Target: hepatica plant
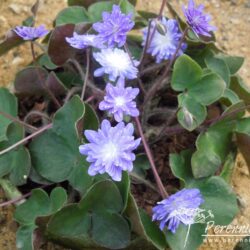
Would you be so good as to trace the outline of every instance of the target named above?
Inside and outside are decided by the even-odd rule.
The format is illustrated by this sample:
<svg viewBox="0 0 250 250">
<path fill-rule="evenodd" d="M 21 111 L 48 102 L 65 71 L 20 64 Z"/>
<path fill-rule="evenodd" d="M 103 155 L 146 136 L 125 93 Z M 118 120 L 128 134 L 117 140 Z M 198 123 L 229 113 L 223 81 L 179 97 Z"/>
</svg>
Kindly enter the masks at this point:
<svg viewBox="0 0 250 250">
<path fill-rule="evenodd" d="M 0 88 L 0 184 L 5 191 L 8 201 L 0 205 L 4 206 L 12 204 L 16 206 L 14 217 L 19 226 L 16 237 L 18 249 L 27 250 L 38 248 L 36 239 L 42 234 L 45 239 L 72 249 L 181 249 L 194 250 L 201 245 L 205 236 L 206 218 L 202 213 L 209 213 L 215 225 L 228 225 L 238 213 L 237 199 L 230 183 L 238 149 L 249 163 L 250 118 L 245 113 L 250 103 L 250 91 L 237 73 L 245 59 L 229 55 L 215 46 L 214 21 L 206 12 L 203 5 L 197 5 L 193 0 L 189 0 L 183 8 L 183 12 L 179 17 L 171 4 L 167 5 L 175 16 L 163 16 L 166 1 L 162 1 L 160 13 L 150 13 L 136 9 L 136 1 L 96 1 L 70 0 L 67 7 L 55 17 L 54 26 L 50 30 L 44 26 L 36 26 L 36 13 L 39 9 L 37 2 L 32 9 L 32 15 L 8 32 L 5 39 L 0 45 L 0 55 L 24 43 L 30 44 L 30 63 L 16 74 L 12 93 L 6 88 Z"/>
</svg>

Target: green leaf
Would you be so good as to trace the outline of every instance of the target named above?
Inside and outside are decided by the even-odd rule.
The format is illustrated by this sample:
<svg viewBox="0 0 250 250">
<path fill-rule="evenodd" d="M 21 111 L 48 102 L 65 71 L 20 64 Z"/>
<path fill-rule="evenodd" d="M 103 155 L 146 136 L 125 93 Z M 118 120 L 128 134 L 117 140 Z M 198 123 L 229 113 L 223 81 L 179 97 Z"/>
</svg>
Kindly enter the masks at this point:
<svg viewBox="0 0 250 250">
<path fill-rule="evenodd" d="M 76 249 L 81 249 L 85 246 L 89 247 L 93 246 L 93 242 L 88 235 L 89 230 L 91 225 L 91 218 L 90 214 L 86 214 L 81 210 L 77 204 L 72 204 L 67 206 L 62 209 L 51 218 L 48 224 L 46 232 L 48 236 L 48 238 L 53 240 L 64 245 L 64 246 Z M 63 221 L 63 226 L 61 225 Z"/>
<path fill-rule="evenodd" d="M 55 21 L 56 25 L 57 26 L 67 24 L 76 24 L 85 22 L 89 22 L 89 18 L 88 13 L 84 7 L 77 6 L 73 6 L 64 9 L 58 14 Z"/>
<path fill-rule="evenodd" d="M 90 164 L 85 161 L 83 161 L 82 164 L 74 168 L 70 175 L 68 179 L 71 186 L 76 190 L 82 195 L 86 193 L 87 189 L 90 187 L 93 182 L 93 178 L 90 177 L 88 173 L 88 169 L 89 165 Z"/>
<path fill-rule="evenodd" d="M 230 74 L 233 75 L 237 73 L 238 71 L 242 66 L 244 62 L 244 58 L 243 57 L 235 56 L 231 56 L 220 53 L 216 56 L 219 58 L 223 59 L 227 65 L 230 71 Z"/>
<path fill-rule="evenodd" d="M 68 5 L 71 6 L 77 5 L 78 6 L 83 6 L 87 8 L 88 7 L 92 4 L 97 2 L 106 1 L 104 0 L 68 0 Z M 137 0 L 129 0 L 130 3 L 134 6 L 136 6 Z M 119 0 L 115 0 L 113 1 L 115 4 L 119 4 Z"/>
<path fill-rule="evenodd" d="M 248 118 L 239 119 L 241 120 L 237 121 L 236 125 L 235 132 L 248 135 L 249 137 L 250 135 L 250 117 L 246 117 Z"/>
<path fill-rule="evenodd" d="M 207 67 L 217 74 L 222 77 L 222 78 L 225 82 L 228 87 L 230 83 L 230 73 L 229 69 L 227 65 L 223 60 L 212 56 L 209 56 L 205 58 L 205 62 L 207 66 Z"/>
<path fill-rule="evenodd" d="M 143 217 L 142 213 L 144 212 L 139 213 L 137 205 L 134 198 L 130 192 L 128 199 L 128 203 L 127 207 L 125 211 L 125 215 L 130 219 L 132 233 L 135 233 L 137 237 L 135 241 L 129 249 L 145 249 L 152 250 L 156 249 L 165 250 L 166 248 L 166 242 L 163 234 L 159 229 L 157 230 L 154 223 L 149 223 L 148 218 Z M 142 221 L 143 219 L 144 223 Z M 143 218 L 140 217 L 142 216 Z"/>
<path fill-rule="evenodd" d="M 222 121 L 226 121 L 239 119 L 243 117 L 245 113 L 245 104 L 244 102 L 240 100 L 240 101 L 226 108 L 222 114 Z"/>
<path fill-rule="evenodd" d="M 121 11 L 126 14 L 128 14 L 132 13 L 132 17 L 133 19 L 136 15 L 136 11 L 134 6 L 127 0 L 122 0 L 118 3 L 120 4 Z"/>
<path fill-rule="evenodd" d="M 98 129 L 100 124 L 99 119 L 97 115 L 95 110 L 87 103 L 85 103 L 85 112 L 83 120 L 83 130 L 89 130 L 87 129 L 96 130 Z"/>
<path fill-rule="evenodd" d="M 10 151 L 0 156 L 0 175 L 1 177 L 5 176 L 9 174 L 9 178 L 12 184 L 19 186 L 25 184 L 27 180 L 31 166 L 31 162 L 30 155 L 28 150 L 22 146 L 20 146 L 15 150 Z M 24 128 L 20 124 L 12 123 L 8 128 L 7 133 L 8 141 L 0 142 L 0 150 L 3 150 L 11 146 L 22 139 L 23 139 L 24 135 Z"/>
<path fill-rule="evenodd" d="M 67 195 L 66 190 L 60 187 L 57 187 L 53 189 L 50 195 L 51 205 L 51 212 L 54 213 L 60 210 L 67 202 Z"/>
<path fill-rule="evenodd" d="M 186 129 L 190 131 L 191 131 L 197 128 L 205 120 L 207 115 L 207 111 L 206 107 L 197 102 L 192 98 L 187 95 L 189 94 L 180 94 L 178 97 L 179 106 L 179 110 L 177 114 L 178 122 Z"/>
<path fill-rule="evenodd" d="M 234 169 L 236 157 L 236 152 L 230 152 L 227 157 L 224 164 L 223 168 L 220 175 L 225 181 L 229 183 L 231 182 Z"/>
<path fill-rule="evenodd" d="M 9 161 L 9 166 L 11 170 L 9 174 L 9 179 L 13 185 L 20 186 L 26 184 L 29 174 L 31 167 L 31 160 L 29 152 L 25 147 L 21 147 L 14 155 L 14 152 L 12 158 L 13 160 L 11 164 Z M 1 159 L 0 161 L 0 166 L 1 164 Z"/>
<path fill-rule="evenodd" d="M 244 101 L 246 105 L 249 105 L 250 103 L 250 89 L 239 76 L 234 76 L 231 78 L 230 89 L 232 90 L 238 95 L 240 99 Z"/>
<path fill-rule="evenodd" d="M 129 193 L 130 191 L 130 181 L 129 174 L 127 172 L 123 172 L 122 176 L 122 180 L 120 182 L 116 182 L 116 184 L 120 192 L 123 202 L 123 208 L 122 212 L 126 209 L 128 200 Z"/>
<path fill-rule="evenodd" d="M 211 178 L 196 181 L 191 183 L 191 185 L 187 188 L 197 188 L 200 190 L 205 201 L 200 207 L 207 211 L 211 211 L 214 216 L 213 222 L 214 221 L 216 225 L 227 225 L 232 222 L 232 221 L 238 212 L 237 200 L 236 196 L 233 191 L 229 184 L 226 183 L 220 176 L 216 176 L 209 177 Z"/>
<path fill-rule="evenodd" d="M 98 213 L 93 213 L 92 221 L 93 225 L 92 233 L 93 237 L 93 240 L 99 245 L 105 247 L 109 249 L 122 249 L 128 246 L 130 242 L 130 232 L 128 224 L 124 218 L 120 215 L 118 214 L 114 214 L 107 212 L 102 211 L 104 212 Z"/>
<path fill-rule="evenodd" d="M 12 116 L 16 117 L 17 115 L 17 101 L 16 97 L 12 94 L 5 88 L 0 88 L 0 111 L 2 111 Z M 12 121 L 4 116 L 0 114 L 0 142 L 4 140 L 7 140 L 7 129 L 9 125 L 10 125 Z"/>
<path fill-rule="evenodd" d="M 156 245 L 158 249 L 164 249 L 166 245 L 166 241 L 164 236 L 162 232 L 159 228 L 158 225 L 154 222 L 152 222 L 152 219 L 148 216 L 144 210 L 140 209 L 140 212 L 139 210 L 141 220 L 144 227 L 144 229 L 147 235 L 150 239 Z"/>
<path fill-rule="evenodd" d="M 194 177 L 197 178 L 205 177 L 213 175 L 223 163 L 227 155 L 230 150 L 232 137 L 232 132 L 235 124 L 231 121 L 218 124 L 211 127 L 204 133 L 200 134 L 196 142 L 197 151 L 193 154 L 191 162 L 192 162 L 192 169 Z"/>
<path fill-rule="evenodd" d="M 108 180 L 104 180 L 106 181 L 102 181 L 98 182 L 91 187 L 81 201 L 79 205 L 81 209 L 85 210 L 86 211 L 96 211 L 94 212 L 103 211 L 118 212 L 122 211 L 123 207 L 123 201 L 119 190 L 116 185 L 112 182 Z"/>
<path fill-rule="evenodd" d="M 170 154 L 169 158 L 171 170 L 175 177 L 176 177 L 182 181 L 187 184 L 193 181 L 193 177 L 192 173 L 191 164 L 192 151 L 190 150 L 187 150 L 183 151 L 179 154 Z"/>
<path fill-rule="evenodd" d="M 37 227 L 37 226 L 33 224 L 31 225 L 20 226 L 17 231 L 16 236 L 16 246 L 18 250 L 33 250 L 33 232 Z"/>
<path fill-rule="evenodd" d="M 119 4 L 122 12 L 126 14 L 131 13 L 133 14 L 133 17 L 135 17 L 136 13 L 135 9 L 132 3 L 129 2 L 131 1 L 125 0 L 117 1 L 113 0 L 115 1 L 96 1 L 88 7 L 88 11 L 90 18 L 92 22 L 97 22 L 101 20 L 102 20 L 102 13 L 105 12 L 111 12 L 114 4 Z"/>
<path fill-rule="evenodd" d="M 50 58 L 47 54 L 45 54 L 41 55 L 38 59 L 38 63 L 42 66 L 50 70 L 54 70 L 54 69 L 58 68 L 57 65 L 56 65 L 52 62 Z"/>
<path fill-rule="evenodd" d="M 54 215 L 50 220 L 47 228 L 47 232 L 49 238 L 75 249 L 81 249 L 85 248 L 94 249 L 104 249 L 101 247 L 106 247 L 109 249 L 117 249 L 126 247 L 130 241 L 130 230 L 127 221 L 118 213 L 122 210 L 123 204 L 122 198 L 116 185 L 112 181 L 106 180 L 95 183 L 88 191 L 79 204 L 72 204 L 64 208 Z M 60 226 L 63 220 L 64 226 Z"/>
<path fill-rule="evenodd" d="M 206 75 L 204 75 L 200 81 L 199 81 L 188 90 L 188 94 L 198 102 L 204 105 L 209 105 L 213 103 L 222 97 L 226 88 L 226 85 L 223 79 L 216 74 L 212 73 Z"/>
<path fill-rule="evenodd" d="M 110 1 L 99 1 L 89 6 L 88 11 L 90 18 L 92 22 L 97 22 L 101 20 L 102 20 L 102 13 L 106 11 L 106 12 L 110 12 L 112 11 L 113 3 Z"/>
<path fill-rule="evenodd" d="M 37 227 L 35 223 L 36 218 L 38 217 L 51 215 L 53 213 L 61 209 L 65 205 L 67 198 L 66 191 L 62 188 L 55 188 L 51 193 L 50 198 L 46 192 L 41 189 L 36 189 L 32 190 L 32 194 L 30 198 L 24 203 L 23 203 L 17 207 L 14 216 L 15 220 L 21 225 L 17 233 L 17 237 L 16 241 L 17 243 L 18 249 L 25 250 L 33 250 L 33 232 Z"/>
<path fill-rule="evenodd" d="M 230 104 L 234 104 L 238 103 L 240 99 L 239 98 L 237 94 L 233 91 L 227 88 L 224 92 L 222 99 L 225 99 L 229 101 L 226 101 L 222 100 L 223 104 L 225 102 L 227 106 L 230 106 Z"/>
<path fill-rule="evenodd" d="M 23 225 L 29 225 L 33 223 L 38 216 L 43 216 L 47 215 L 50 211 L 50 200 L 46 192 L 41 189 L 36 189 L 32 191 L 32 196 L 24 203 L 17 207 L 14 216 L 15 220 L 19 223 Z"/>
<path fill-rule="evenodd" d="M 201 79 L 202 75 L 202 68 L 192 59 L 188 56 L 187 55 L 186 55 L 179 56 L 174 65 L 173 73 L 171 83 L 172 88 L 177 91 L 182 91 L 186 89 L 188 89 Z"/>
<path fill-rule="evenodd" d="M 53 122 L 53 127 L 45 132 L 41 135 L 33 140 L 29 146 L 33 165 L 39 175 L 52 182 L 59 182 L 69 179 L 72 171 L 84 164 L 84 161 L 78 150 L 79 144 L 78 132 L 76 128 L 77 122 L 83 117 L 84 111 L 84 105 L 78 96 L 74 96 L 72 99 L 56 112 Z"/>
<path fill-rule="evenodd" d="M 146 170 L 150 169 L 150 167 L 151 167 L 148 159 L 146 155 L 144 154 L 139 154 L 135 156 L 137 157 L 136 158 L 133 164 L 134 165 L 133 172 L 134 173 L 142 177 L 143 178 L 147 177 L 146 176 Z"/>
<path fill-rule="evenodd" d="M 182 249 L 189 250 L 193 250 L 198 249 L 198 248 L 203 242 L 204 236 L 201 235 L 205 234 L 205 224 L 195 224 L 191 225 L 190 232 L 188 233 L 188 227 L 182 224 L 180 224 L 175 234 L 171 233 L 170 231 L 166 231 L 166 238 L 167 242 L 171 248 L 171 250 L 184 250 Z M 187 241 L 185 246 L 185 242 L 187 235 L 187 233 L 188 235 Z"/>
</svg>

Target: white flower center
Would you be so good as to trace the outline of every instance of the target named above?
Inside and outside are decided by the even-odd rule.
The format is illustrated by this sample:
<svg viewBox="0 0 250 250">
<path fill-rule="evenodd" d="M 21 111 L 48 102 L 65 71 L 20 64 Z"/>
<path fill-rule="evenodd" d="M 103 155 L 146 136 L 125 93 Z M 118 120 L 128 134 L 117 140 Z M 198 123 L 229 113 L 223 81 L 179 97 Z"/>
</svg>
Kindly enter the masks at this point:
<svg viewBox="0 0 250 250">
<path fill-rule="evenodd" d="M 102 150 L 102 155 L 104 160 L 114 160 L 117 156 L 118 151 L 117 144 L 116 146 L 113 142 L 109 141 L 110 142 L 107 142 L 104 146 Z"/>
<path fill-rule="evenodd" d="M 165 32 L 167 33 L 164 35 L 158 34 L 158 35 L 157 39 L 155 39 L 157 43 L 158 46 L 163 47 L 170 46 L 172 43 L 172 38 L 169 34 L 169 32 Z"/>
<path fill-rule="evenodd" d="M 114 68 L 115 68 L 120 71 L 125 70 L 129 67 L 130 63 L 130 59 L 129 58 L 125 53 L 121 52 L 115 52 L 108 54 L 106 58 L 107 62 L 107 66 L 108 65 Z"/>
<path fill-rule="evenodd" d="M 125 104 L 125 100 L 124 97 L 120 96 L 118 97 L 116 97 L 115 100 L 115 105 L 119 107 L 123 106 Z"/>
</svg>

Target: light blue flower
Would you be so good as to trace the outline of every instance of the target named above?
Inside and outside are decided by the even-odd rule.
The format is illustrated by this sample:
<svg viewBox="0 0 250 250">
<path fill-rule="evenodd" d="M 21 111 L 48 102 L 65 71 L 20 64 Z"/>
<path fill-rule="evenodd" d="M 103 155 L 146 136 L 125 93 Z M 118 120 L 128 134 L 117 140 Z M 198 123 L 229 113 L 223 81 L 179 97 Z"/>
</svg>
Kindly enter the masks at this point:
<svg viewBox="0 0 250 250">
<path fill-rule="evenodd" d="M 211 20 L 211 16 L 207 14 L 203 13 L 204 7 L 204 5 L 200 5 L 196 7 L 194 2 L 193 0 L 189 0 L 189 3 L 187 8 L 183 7 L 183 11 L 186 18 L 187 22 L 197 36 L 201 35 L 211 37 L 211 36 L 210 32 L 216 30 L 216 27 L 210 25 L 209 23 Z"/>
<path fill-rule="evenodd" d="M 121 122 L 123 120 L 123 116 L 125 115 L 129 115 L 133 117 L 135 117 L 139 116 L 139 111 L 136 106 L 136 102 L 134 100 L 138 94 L 140 89 L 136 88 L 128 87 L 125 88 L 124 84 L 124 80 L 120 79 L 115 87 L 111 84 L 109 82 L 106 86 L 106 96 L 105 94 L 104 99 L 99 105 L 99 109 L 102 110 L 106 110 L 111 114 L 113 114 L 115 119 L 117 122 Z"/>
<path fill-rule="evenodd" d="M 94 176 L 99 173 L 99 174 L 108 173 L 114 181 L 121 181 L 122 175 L 122 171 L 127 171 L 131 172 L 133 168 L 133 162 L 135 159 L 135 154 L 132 152 L 139 146 L 141 139 L 134 139 L 133 132 L 134 134 L 134 128 L 132 123 L 125 125 L 122 121 L 115 126 L 113 128 L 108 120 L 104 120 L 101 125 L 101 129 L 97 131 L 90 130 L 86 130 L 84 133 L 89 142 L 89 143 L 80 146 L 79 149 L 80 153 L 87 156 L 86 160 L 91 164 L 88 170 L 89 175 Z"/>
<path fill-rule="evenodd" d="M 156 62 L 159 63 L 164 60 L 169 60 L 172 58 L 176 51 L 180 42 L 180 40 L 182 36 L 182 34 L 179 28 L 178 23 L 176 20 L 172 19 L 167 20 L 167 19 L 163 17 L 160 22 L 156 20 L 153 20 L 151 24 L 149 40 L 150 42 L 148 46 L 147 53 L 151 54 L 152 56 L 156 57 Z M 146 29 L 143 29 L 143 44 L 145 47 L 148 33 L 148 28 L 144 28 Z M 183 54 L 187 46 L 184 42 L 178 52 L 177 56 L 179 56 Z M 161 27 L 161 31 L 154 27 L 157 25 Z M 156 23 L 159 22 L 159 24 Z"/>
<path fill-rule="evenodd" d="M 48 34 L 49 32 L 50 31 L 46 30 L 44 25 L 40 25 L 39 27 L 35 27 L 21 26 L 17 26 L 14 30 L 14 32 L 24 40 L 34 40 L 38 38 L 40 38 Z"/>
<path fill-rule="evenodd" d="M 122 13 L 119 6 L 117 5 L 113 5 L 113 9 L 111 13 L 105 12 L 102 14 L 103 20 L 104 21 L 93 24 L 93 29 L 98 32 L 98 38 L 99 36 L 101 42 L 111 48 L 115 46 L 121 47 L 125 44 L 126 40 L 127 32 L 128 32 L 133 28 L 134 24 L 132 20 L 132 14 L 128 14 L 128 15 Z"/>
<path fill-rule="evenodd" d="M 199 189 L 193 188 L 195 189 L 184 189 L 170 196 L 162 201 L 157 203 L 157 205 L 153 208 L 153 212 L 152 221 L 160 221 L 160 229 L 163 230 L 167 226 L 169 230 L 173 233 L 175 233 L 180 223 L 182 223 L 186 225 L 190 225 L 194 223 L 195 218 L 197 214 L 197 210 L 204 201 Z"/>
</svg>

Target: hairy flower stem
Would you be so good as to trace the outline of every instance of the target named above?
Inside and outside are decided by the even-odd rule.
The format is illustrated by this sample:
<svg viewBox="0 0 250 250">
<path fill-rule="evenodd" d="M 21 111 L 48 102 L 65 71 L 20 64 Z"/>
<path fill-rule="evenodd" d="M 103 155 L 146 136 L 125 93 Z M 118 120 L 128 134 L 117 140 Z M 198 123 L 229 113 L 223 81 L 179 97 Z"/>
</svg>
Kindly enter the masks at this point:
<svg viewBox="0 0 250 250">
<path fill-rule="evenodd" d="M 157 186 L 162 197 L 164 200 L 167 196 L 168 198 L 168 194 L 165 188 L 157 171 L 156 165 L 155 165 L 154 161 L 153 156 L 147 142 L 145 137 L 143 131 L 141 124 L 138 117 L 136 117 L 135 120 L 138 130 L 139 133 L 141 137 L 144 148 L 151 166 L 156 182 Z"/>
<path fill-rule="evenodd" d="M 6 113 L 2 111 L 0 111 L 0 115 L 1 115 L 14 122 L 18 123 L 24 127 L 25 127 L 32 130 L 32 131 L 36 131 L 39 130 L 35 127 L 27 123 L 20 120 L 19 119 L 14 117 L 9 114 Z"/>
<path fill-rule="evenodd" d="M 86 72 L 83 84 L 81 96 L 81 100 L 84 100 L 84 97 L 86 89 L 88 82 L 90 67 L 90 50 L 91 49 L 87 48 L 86 53 L 86 57 L 87 63 L 86 68 Z"/>
<path fill-rule="evenodd" d="M 158 91 L 165 79 L 168 75 L 174 62 L 183 43 L 187 34 L 189 28 L 188 27 L 185 29 L 174 54 L 169 62 L 166 67 L 165 70 L 161 76 L 152 86 L 147 93 L 144 100 L 144 106 L 151 100 L 157 91 Z"/>
<path fill-rule="evenodd" d="M 39 135 L 45 131 L 51 128 L 52 128 L 52 124 L 51 123 L 43 127 L 37 131 L 28 136 L 23 139 L 19 141 L 13 145 L 5 149 L 0 152 L 0 156 L 8 152 L 25 143 L 29 140 Z"/>
<path fill-rule="evenodd" d="M 61 105 L 57 99 L 46 84 L 44 83 L 40 74 L 37 68 L 36 67 L 38 77 L 40 82 L 41 82 L 41 84 L 44 88 L 50 97 L 52 101 L 53 101 L 57 108 L 60 108 L 61 106 Z M 34 65 L 35 65 L 39 66 L 36 61 L 35 51 L 34 48 L 34 44 L 32 40 L 31 42 L 31 51 Z"/>
</svg>

